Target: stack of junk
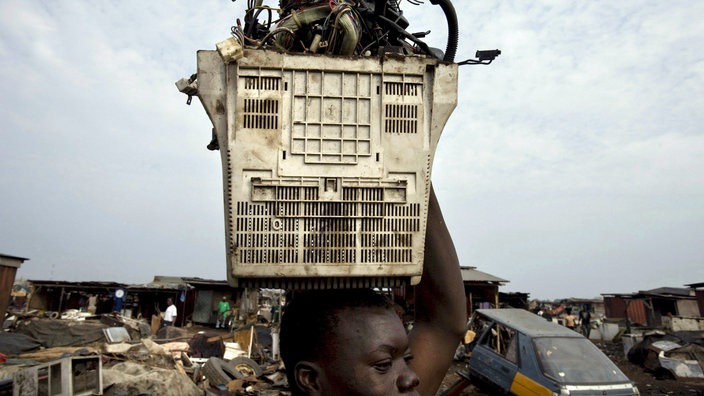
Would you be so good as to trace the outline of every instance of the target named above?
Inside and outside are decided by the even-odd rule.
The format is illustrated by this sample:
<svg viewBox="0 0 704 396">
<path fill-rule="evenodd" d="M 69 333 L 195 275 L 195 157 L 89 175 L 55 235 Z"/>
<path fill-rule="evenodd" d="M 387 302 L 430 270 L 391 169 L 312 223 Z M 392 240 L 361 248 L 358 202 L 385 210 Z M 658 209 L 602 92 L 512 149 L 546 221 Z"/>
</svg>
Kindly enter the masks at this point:
<svg viewBox="0 0 704 396">
<path fill-rule="evenodd" d="M 449 37 L 445 51 L 429 47 L 421 39 L 426 33 L 407 33 L 408 23 L 395 0 L 371 1 L 281 1 L 277 9 L 262 5 L 262 1 L 251 1 L 243 22 L 232 27 L 230 38 L 216 45 L 216 50 L 197 51 L 197 73 L 176 83 L 182 93 L 199 98 L 213 126 L 210 150 L 219 150 L 222 163 L 228 280 L 232 286 L 300 289 L 323 288 L 389 287 L 418 283 L 421 277 L 431 173 L 435 151 L 442 130 L 457 103 L 458 64 L 454 62 L 458 34 L 456 13 L 449 0 L 430 1 L 441 6 L 447 18 Z"/>
</svg>

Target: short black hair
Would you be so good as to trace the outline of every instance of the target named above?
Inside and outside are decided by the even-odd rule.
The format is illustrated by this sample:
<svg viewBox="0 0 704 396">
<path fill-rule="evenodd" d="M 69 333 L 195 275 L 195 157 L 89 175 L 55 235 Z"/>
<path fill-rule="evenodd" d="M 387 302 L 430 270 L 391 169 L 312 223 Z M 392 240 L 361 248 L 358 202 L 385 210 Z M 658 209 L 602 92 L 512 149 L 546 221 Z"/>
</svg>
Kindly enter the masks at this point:
<svg viewBox="0 0 704 396">
<path fill-rule="evenodd" d="M 382 294 L 371 289 L 330 289 L 328 290 L 311 290 L 295 292 L 285 309 L 281 320 L 280 335 L 280 351 L 282 360 L 286 369 L 289 385 L 294 394 L 298 394 L 294 376 L 295 365 L 302 360 L 316 360 L 322 355 L 329 336 L 333 335 L 339 320 L 337 313 L 350 308 L 374 308 L 393 309 L 393 302 Z"/>
</svg>

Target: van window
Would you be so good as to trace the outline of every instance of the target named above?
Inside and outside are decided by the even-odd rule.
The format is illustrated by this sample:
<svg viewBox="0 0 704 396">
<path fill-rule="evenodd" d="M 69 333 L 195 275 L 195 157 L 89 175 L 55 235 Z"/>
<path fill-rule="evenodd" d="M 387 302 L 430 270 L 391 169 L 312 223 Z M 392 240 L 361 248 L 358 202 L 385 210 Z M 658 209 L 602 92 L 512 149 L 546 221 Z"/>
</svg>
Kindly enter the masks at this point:
<svg viewBox="0 0 704 396">
<path fill-rule="evenodd" d="M 482 344 L 488 348 L 503 356 L 508 360 L 516 364 L 518 363 L 518 339 L 516 331 L 512 329 L 497 323 L 493 323 L 490 330 L 482 341 Z"/>
</svg>

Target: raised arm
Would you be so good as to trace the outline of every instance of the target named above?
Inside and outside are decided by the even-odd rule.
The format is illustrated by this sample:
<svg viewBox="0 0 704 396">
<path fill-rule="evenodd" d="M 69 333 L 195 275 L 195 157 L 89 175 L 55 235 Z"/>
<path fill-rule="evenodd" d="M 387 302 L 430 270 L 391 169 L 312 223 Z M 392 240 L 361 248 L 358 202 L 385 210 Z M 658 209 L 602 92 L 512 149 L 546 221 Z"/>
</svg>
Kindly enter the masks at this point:
<svg viewBox="0 0 704 396">
<path fill-rule="evenodd" d="M 431 185 L 425 246 L 424 269 L 421 281 L 416 287 L 415 319 L 413 328 L 409 336 L 411 348 L 414 358 L 410 364 L 420 379 L 419 393 L 423 396 L 435 395 L 452 361 L 455 351 L 461 340 L 465 330 L 466 314 L 466 305 L 458 258 L 433 189 Z"/>
</svg>

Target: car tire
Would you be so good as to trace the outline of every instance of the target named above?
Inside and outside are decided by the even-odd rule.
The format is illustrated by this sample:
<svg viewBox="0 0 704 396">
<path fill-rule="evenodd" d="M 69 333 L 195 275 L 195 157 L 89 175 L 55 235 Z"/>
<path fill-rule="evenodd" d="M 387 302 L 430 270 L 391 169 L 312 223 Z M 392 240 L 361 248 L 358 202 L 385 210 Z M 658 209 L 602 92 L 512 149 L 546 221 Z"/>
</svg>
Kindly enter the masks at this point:
<svg viewBox="0 0 704 396">
<path fill-rule="evenodd" d="M 233 359 L 228 362 L 228 366 L 232 367 L 236 371 L 240 373 L 243 377 L 247 377 L 251 376 L 258 377 L 263 374 L 263 370 L 260 365 L 253 360 L 244 356 L 240 356 Z"/>
<path fill-rule="evenodd" d="M 215 357 L 210 357 L 203 365 L 201 371 L 202 375 L 208 380 L 210 384 L 214 386 L 222 384 L 227 384 L 233 380 L 243 378 L 244 376 L 232 366 L 228 365 L 228 363 L 222 359 Z"/>
</svg>

